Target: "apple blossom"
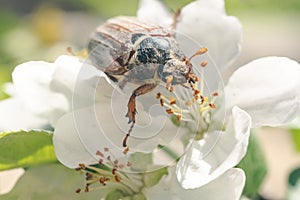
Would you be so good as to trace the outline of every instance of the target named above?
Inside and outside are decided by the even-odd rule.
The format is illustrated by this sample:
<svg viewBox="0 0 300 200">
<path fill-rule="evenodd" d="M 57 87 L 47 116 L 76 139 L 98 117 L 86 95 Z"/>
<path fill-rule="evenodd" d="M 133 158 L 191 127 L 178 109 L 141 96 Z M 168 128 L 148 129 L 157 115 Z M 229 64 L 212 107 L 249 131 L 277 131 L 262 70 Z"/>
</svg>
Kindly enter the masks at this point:
<svg viewBox="0 0 300 200">
<path fill-rule="evenodd" d="M 13 97 L 0 103 L 0 112 L 11 113 L 4 124 L 10 125 L 2 129 L 40 127 L 50 123 L 55 129 L 53 139 L 56 155 L 60 162 L 69 168 L 77 168 L 80 163 L 80 170 L 94 170 L 93 178 L 98 177 L 101 185 L 115 178 L 117 189 L 124 188 L 130 194 L 139 191 L 144 197 L 154 198 L 156 194 L 179 198 L 201 196 L 205 198 L 213 188 L 227 188 L 210 199 L 215 199 L 226 194 L 235 199 L 239 199 L 245 178 L 242 170 L 234 168 L 246 154 L 251 127 L 284 125 L 300 114 L 300 65 L 296 62 L 284 57 L 269 57 L 257 59 L 237 69 L 230 78 L 223 91 L 221 76 L 222 70 L 230 65 L 239 54 L 241 43 L 241 25 L 235 17 L 225 15 L 224 0 L 196 0 L 183 8 L 174 23 L 168 10 L 159 0 L 141 0 L 137 18 L 167 27 L 175 28 L 178 41 L 186 55 L 192 55 L 200 47 L 208 47 L 208 55 L 201 55 L 201 59 L 209 61 L 205 68 L 201 69 L 194 67 L 194 71 L 201 81 L 194 83 L 193 89 L 201 92 L 201 98 L 192 101 L 191 91 L 178 85 L 171 95 L 160 86 L 155 92 L 164 91 L 158 97 L 162 106 L 157 105 L 159 101 L 150 95 L 145 95 L 137 105 L 139 119 L 131 137 L 129 154 L 123 155 L 119 137 L 129 128 L 125 118 L 127 100 L 132 89 L 130 84 L 121 91 L 102 71 L 98 70 L 89 63 L 73 56 L 61 56 L 54 63 L 38 62 L 30 62 L 18 66 L 13 75 L 13 85 L 10 93 Z M 141 179 L 142 174 L 176 164 L 176 168 L 169 167 L 171 182 L 165 175 L 154 187 L 147 187 Z M 132 159 L 139 152 L 152 156 L 147 160 L 139 160 L 127 169 L 111 164 Z M 13 116 L 22 109 L 30 116 L 24 116 L 29 122 L 21 120 L 22 124 L 14 124 Z M 115 159 L 111 160 L 110 157 L 99 158 L 101 148 L 110 149 Z M 178 118 L 172 121 L 162 111 L 168 109 Z M 133 173 L 138 182 L 129 180 L 126 174 Z M 195 58 L 192 63 L 199 63 L 199 58 Z M 36 88 L 28 93 L 26 88 Z M 233 184 L 226 185 L 229 179 Z M 106 171 L 102 169 L 107 167 L 111 167 Z M 15 105 L 22 106 L 16 109 Z"/>
</svg>

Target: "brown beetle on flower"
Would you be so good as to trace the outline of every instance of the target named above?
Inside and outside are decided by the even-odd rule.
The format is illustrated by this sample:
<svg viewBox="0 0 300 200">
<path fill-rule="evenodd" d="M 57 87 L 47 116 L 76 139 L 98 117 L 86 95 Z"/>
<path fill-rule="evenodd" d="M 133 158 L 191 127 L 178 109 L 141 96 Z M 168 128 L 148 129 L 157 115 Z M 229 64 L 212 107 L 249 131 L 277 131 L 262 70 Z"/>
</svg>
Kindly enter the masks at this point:
<svg viewBox="0 0 300 200">
<path fill-rule="evenodd" d="M 129 119 L 128 123 L 132 123 L 130 128 L 123 141 L 123 147 L 127 147 L 127 139 L 130 135 L 136 121 L 136 105 L 135 98 L 151 91 L 156 87 L 158 83 L 162 82 L 166 83 L 166 87 L 169 91 L 173 91 L 172 85 L 182 85 L 186 87 L 184 84 L 188 82 L 194 92 L 195 97 L 199 96 L 199 91 L 192 85 L 199 79 L 192 73 L 192 65 L 190 61 L 194 56 L 202 54 L 206 52 L 207 48 L 202 48 L 189 58 L 185 56 L 175 38 L 173 31 L 154 24 L 145 22 L 133 17 L 119 17 L 110 19 L 98 28 L 96 32 L 92 35 L 88 48 L 89 52 L 89 58 L 92 64 L 102 71 L 113 81 L 118 83 L 121 90 L 128 82 L 141 85 L 133 91 L 128 103 L 128 111 L 126 115 Z"/>
</svg>

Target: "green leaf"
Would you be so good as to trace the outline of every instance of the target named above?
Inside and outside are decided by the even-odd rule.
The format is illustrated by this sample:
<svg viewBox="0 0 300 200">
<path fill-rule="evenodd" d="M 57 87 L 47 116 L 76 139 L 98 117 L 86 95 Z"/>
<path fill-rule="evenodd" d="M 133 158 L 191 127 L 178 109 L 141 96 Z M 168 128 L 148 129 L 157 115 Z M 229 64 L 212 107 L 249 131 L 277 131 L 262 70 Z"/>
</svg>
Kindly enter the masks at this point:
<svg viewBox="0 0 300 200">
<path fill-rule="evenodd" d="M 106 197 L 106 200 L 147 200 L 147 199 L 144 194 L 140 193 L 136 194 L 132 194 L 128 196 L 124 196 L 121 198 L 115 198 L 107 199 Z"/>
<path fill-rule="evenodd" d="M 292 140 L 295 146 L 296 151 L 299 152 L 300 152 L 300 129 L 291 129 L 290 132 L 291 132 Z"/>
<path fill-rule="evenodd" d="M 143 195 L 145 194 L 140 193 L 135 195 L 132 197 L 132 200 L 147 200 L 147 198 Z"/>
<path fill-rule="evenodd" d="M 105 199 L 109 200 L 113 200 L 122 199 L 124 197 L 124 193 L 123 195 L 122 191 L 118 190 L 111 190 L 113 191 L 109 192 L 105 198 Z"/>
<path fill-rule="evenodd" d="M 290 174 L 288 180 L 289 185 L 293 186 L 294 187 L 296 186 L 300 179 L 300 168 L 296 168 L 298 169 L 294 169 Z"/>
<path fill-rule="evenodd" d="M 75 192 L 78 188 L 84 188 L 84 175 L 82 175 L 78 172 L 72 169 L 69 169 L 60 164 L 52 164 L 37 166 L 29 168 L 25 173 L 19 180 L 15 186 L 12 191 L 7 194 L 0 196 L 1 200 L 41 200 L 70 200 L 99 199 L 108 193 L 106 188 L 91 191 L 87 193 L 84 192 L 79 194 Z"/>
<path fill-rule="evenodd" d="M 0 25 L 1 23 L 0 30 L 0 37 L 1 39 L 2 35 L 13 28 L 17 27 L 20 23 L 19 24 L 19 19 L 11 12 L 10 12 L 7 10 L 0 8 Z"/>
<path fill-rule="evenodd" d="M 44 163 L 57 162 L 57 160 L 54 152 L 54 148 L 52 144 L 52 136 L 49 132 L 43 131 L 37 131 L 31 130 L 33 131 L 6 132 L 0 134 L 0 170 L 4 170 L 19 167 L 27 167 L 42 164 Z"/>
<path fill-rule="evenodd" d="M 0 100 L 3 100 L 9 98 L 9 96 L 5 91 L 4 93 L 3 87 L 0 86 Z M 1 69 L 0 71 L 0 77 L 1 75 Z M 1 80 L 1 76 L 0 78 Z"/>
<path fill-rule="evenodd" d="M 195 0 L 182 0 L 178 1 L 170 0 L 164 0 L 163 2 L 174 12 L 175 12 L 182 8 L 186 5 L 194 1 Z"/>
<path fill-rule="evenodd" d="M 159 144 L 158 143 L 157 147 L 164 152 L 169 156 L 174 159 L 174 160 L 179 161 L 180 157 L 180 156 L 176 154 L 173 150 L 166 146 Z"/>
<path fill-rule="evenodd" d="M 300 197 L 300 192 L 299 194 L 300 186 L 300 168 L 295 168 L 289 175 L 288 180 L 287 195 L 287 199 L 292 200 L 299 199 Z"/>
<path fill-rule="evenodd" d="M 144 177 L 144 182 L 146 187 L 151 187 L 157 184 L 158 184 L 158 183 L 161 179 L 163 175 L 167 175 L 168 173 L 168 171 L 166 167 L 164 167 L 159 170 L 153 171 L 145 174 Z"/>
<path fill-rule="evenodd" d="M 243 194 L 244 195 L 251 198 L 255 198 L 257 195 L 261 185 L 266 175 L 267 171 L 265 157 L 259 142 L 253 133 L 252 132 L 250 136 L 248 150 L 245 157 L 243 159 L 238 166 L 244 170 L 246 175 L 246 184 L 244 189 Z"/>
<path fill-rule="evenodd" d="M 144 172 L 148 167 L 148 166 L 152 164 L 152 155 L 149 153 L 145 153 L 137 152 L 133 154 L 132 153 L 129 159 L 129 160 L 132 164 L 131 168 L 136 171 L 139 172 L 139 171 Z"/>
<path fill-rule="evenodd" d="M 112 1 L 110 0 L 100 0 L 102 1 L 96 0 L 79 0 L 83 3 L 89 6 L 91 9 L 96 10 L 103 16 L 108 17 L 110 17 L 120 15 L 135 15 L 136 13 L 137 8 L 138 4 L 138 0 L 129 0 L 131 1 L 117 0 Z"/>
</svg>

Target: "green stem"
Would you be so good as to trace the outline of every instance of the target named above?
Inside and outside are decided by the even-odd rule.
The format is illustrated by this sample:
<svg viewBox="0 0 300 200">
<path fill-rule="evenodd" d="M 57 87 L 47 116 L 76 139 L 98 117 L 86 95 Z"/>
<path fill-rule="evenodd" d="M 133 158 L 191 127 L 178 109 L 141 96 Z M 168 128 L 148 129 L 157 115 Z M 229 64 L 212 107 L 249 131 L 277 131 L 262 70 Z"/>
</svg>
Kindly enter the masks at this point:
<svg viewBox="0 0 300 200">
<path fill-rule="evenodd" d="M 178 156 L 174 151 L 173 152 L 171 148 L 170 150 L 170 148 L 160 144 L 159 143 L 157 147 L 163 151 L 168 155 L 175 160 L 177 161 L 175 162 L 178 162 L 180 158 L 180 156 Z"/>
</svg>

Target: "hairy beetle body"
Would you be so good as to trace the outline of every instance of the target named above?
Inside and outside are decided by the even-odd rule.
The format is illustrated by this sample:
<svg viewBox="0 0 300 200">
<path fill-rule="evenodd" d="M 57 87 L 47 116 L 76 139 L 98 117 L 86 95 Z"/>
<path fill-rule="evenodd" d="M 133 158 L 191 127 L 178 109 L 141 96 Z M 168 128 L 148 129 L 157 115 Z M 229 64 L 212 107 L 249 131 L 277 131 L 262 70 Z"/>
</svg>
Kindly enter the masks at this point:
<svg viewBox="0 0 300 200">
<path fill-rule="evenodd" d="M 136 82 L 143 81 L 155 78 L 155 74 L 161 65 L 163 65 L 169 60 L 173 58 L 184 61 L 185 57 L 181 51 L 171 31 L 153 24 L 142 22 L 133 17 L 118 17 L 109 20 L 98 28 L 91 38 L 88 47 L 90 54 L 90 59 L 93 65 L 107 74 L 115 82 L 120 81 L 127 74 L 129 82 Z M 131 70 L 131 74 L 126 73 Z"/>
<path fill-rule="evenodd" d="M 178 44 L 175 39 L 171 30 L 149 23 L 143 22 L 133 17 L 119 17 L 110 19 L 104 24 L 97 28 L 96 32 L 92 35 L 88 45 L 89 57 L 90 62 L 100 70 L 104 71 L 109 78 L 118 84 L 121 89 L 129 82 L 139 84 L 139 86 L 133 92 L 128 103 L 128 111 L 126 115 L 129 119 L 129 123 L 133 123 L 123 141 L 123 147 L 127 146 L 126 141 L 135 123 L 136 110 L 135 105 L 135 98 L 149 92 L 154 89 L 159 82 L 165 82 L 167 89 L 172 90 L 172 85 L 183 84 L 193 81 L 191 77 L 191 65 L 188 58 L 184 55 L 180 49 Z"/>
</svg>

